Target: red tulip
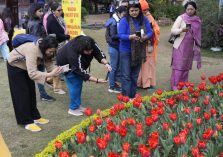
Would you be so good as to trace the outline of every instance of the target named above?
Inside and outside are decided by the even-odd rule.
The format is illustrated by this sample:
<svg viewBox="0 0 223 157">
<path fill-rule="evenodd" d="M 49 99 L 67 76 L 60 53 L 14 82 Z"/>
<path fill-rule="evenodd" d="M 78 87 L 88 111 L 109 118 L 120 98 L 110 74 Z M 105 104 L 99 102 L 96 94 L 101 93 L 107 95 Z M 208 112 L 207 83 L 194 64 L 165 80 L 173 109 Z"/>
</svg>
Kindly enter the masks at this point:
<svg viewBox="0 0 223 157">
<path fill-rule="evenodd" d="M 205 120 L 209 120 L 210 118 L 210 114 L 208 112 L 204 112 L 204 118 Z"/>
<path fill-rule="evenodd" d="M 190 130 L 193 126 L 194 125 L 190 122 L 189 121 L 186 125 Z"/>
<path fill-rule="evenodd" d="M 194 112 L 197 113 L 201 112 L 200 111 L 200 107 L 195 106 L 194 108 Z"/>
<path fill-rule="evenodd" d="M 204 100 L 204 104 L 207 105 L 209 104 L 210 96 L 206 96 Z"/>
<path fill-rule="evenodd" d="M 175 136 L 173 140 L 176 145 L 177 145 L 181 144 L 181 141 L 180 136 Z"/>
<path fill-rule="evenodd" d="M 129 97 L 127 96 L 123 96 L 122 101 L 125 103 L 129 102 Z"/>
<path fill-rule="evenodd" d="M 150 139 L 149 138 L 148 143 L 149 147 L 153 149 L 156 149 L 158 145 L 158 140 L 156 139 L 152 139 L 154 138 Z"/>
<path fill-rule="evenodd" d="M 162 89 L 158 89 L 154 92 L 157 93 L 155 94 L 162 95 L 163 92 Z"/>
<path fill-rule="evenodd" d="M 112 122 L 111 122 L 107 124 L 107 130 L 110 132 L 114 132 L 116 129 L 116 125 Z"/>
<path fill-rule="evenodd" d="M 220 96 L 222 99 L 223 95 L 223 92 L 219 92 L 218 96 L 219 94 L 219 98 Z M 223 87 L 223 84 L 222 85 Z"/>
<path fill-rule="evenodd" d="M 99 109 L 96 110 L 97 115 L 100 115 L 101 114 L 101 110 Z"/>
<path fill-rule="evenodd" d="M 218 81 L 216 76 L 212 76 L 208 78 L 211 83 L 215 85 L 215 83 L 216 85 Z"/>
<path fill-rule="evenodd" d="M 171 107 L 173 107 L 175 103 L 175 99 L 173 98 L 169 98 L 171 99 L 166 99 L 166 103 Z"/>
<path fill-rule="evenodd" d="M 110 141 L 111 137 L 111 135 L 107 133 L 108 134 L 104 134 L 104 138 L 107 142 Z"/>
<path fill-rule="evenodd" d="M 145 123 L 147 126 L 151 126 L 153 124 L 153 120 L 151 116 L 150 118 L 149 116 L 145 119 Z"/>
<path fill-rule="evenodd" d="M 130 144 L 127 142 L 126 142 L 122 144 L 122 147 L 125 152 L 128 152 L 130 149 Z"/>
<path fill-rule="evenodd" d="M 135 98 L 133 101 L 133 106 L 136 108 L 141 108 L 142 104 L 143 103 L 138 102 Z"/>
<path fill-rule="evenodd" d="M 82 132 L 77 132 L 76 135 L 77 141 L 80 145 L 81 144 L 85 143 L 86 139 L 85 134 Z"/>
<path fill-rule="evenodd" d="M 200 96 L 200 92 L 199 91 L 195 91 L 194 93 L 194 97 L 199 98 Z"/>
<path fill-rule="evenodd" d="M 157 104 L 158 107 L 164 107 L 164 104 L 162 100 L 157 100 L 156 104 Z"/>
<path fill-rule="evenodd" d="M 107 124 L 111 122 L 112 122 L 112 121 L 111 117 L 106 117 L 106 122 Z"/>
<path fill-rule="evenodd" d="M 127 129 L 125 127 L 121 127 L 121 129 L 120 127 L 118 132 L 121 137 L 125 137 L 127 134 Z"/>
<path fill-rule="evenodd" d="M 108 157 L 119 157 L 121 156 L 117 153 L 113 152 L 109 152 L 108 155 Z"/>
<path fill-rule="evenodd" d="M 212 115 L 216 115 L 217 113 L 217 109 L 213 107 L 210 108 L 210 112 Z"/>
<path fill-rule="evenodd" d="M 121 101 L 123 100 L 123 95 L 122 94 L 118 94 L 117 97 L 118 100 Z"/>
<path fill-rule="evenodd" d="M 203 72 L 200 76 L 201 80 L 205 80 L 206 78 L 205 74 Z"/>
<path fill-rule="evenodd" d="M 117 111 L 113 108 L 112 108 L 108 111 L 110 111 L 110 115 L 113 117 L 116 115 Z"/>
<path fill-rule="evenodd" d="M 141 129 L 137 129 L 136 132 L 136 136 L 138 137 L 142 137 L 143 135 L 143 130 Z"/>
<path fill-rule="evenodd" d="M 152 96 L 150 100 L 152 103 L 156 103 L 157 102 L 157 98 L 154 96 Z"/>
<path fill-rule="evenodd" d="M 93 113 L 91 108 L 87 108 L 85 109 L 85 113 L 87 116 L 91 116 L 92 114 Z"/>
<path fill-rule="evenodd" d="M 95 131 L 95 127 L 94 124 L 91 124 L 89 127 L 89 131 L 93 133 Z"/>
<path fill-rule="evenodd" d="M 186 114 L 190 114 L 190 109 L 191 108 L 187 107 L 185 108 L 184 109 L 184 113 Z"/>
<path fill-rule="evenodd" d="M 59 157 L 69 157 L 69 152 L 67 151 L 61 151 L 63 152 L 59 152 Z"/>
<path fill-rule="evenodd" d="M 122 151 L 121 157 L 128 157 L 128 153 L 124 151 Z"/>
<path fill-rule="evenodd" d="M 172 121 L 176 121 L 177 119 L 177 114 L 175 113 L 171 113 L 169 116 Z"/>
<path fill-rule="evenodd" d="M 62 147 L 62 143 L 61 142 L 57 140 L 57 141 L 54 142 L 54 145 L 56 149 L 60 149 Z"/>
<path fill-rule="evenodd" d="M 194 88 L 190 86 L 189 88 L 188 86 L 188 91 L 189 93 L 193 93 L 194 92 Z"/>
<path fill-rule="evenodd" d="M 198 126 L 199 125 L 202 123 L 202 118 L 196 118 L 196 122 Z"/>
<path fill-rule="evenodd" d="M 192 98 L 191 100 L 192 104 L 196 104 L 197 102 L 197 98 Z"/>
<path fill-rule="evenodd" d="M 105 149 L 107 147 L 107 143 L 105 139 L 101 138 L 97 138 L 96 141 L 96 143 L 99 149 Z"/>
<path fill-rule="evenodd" d="M 203 136 L 203 138 L 207 140 L 208 139 L 210 139 L 214 132 L 213 131 L 211 128 L 209 128 L 206 130 L 205 131 L 202 136 Z"/>
<path fill-rule="evenodd" d="M 95 124 L 97 125 L 101 125 L 103 121 L 102 120 L 100 117 L 96 117 L 94 120 Z"/>
<path fill-rule="evenodd" d="M 165 130 L 169 130 L 169 124 L 166 122 L 165 121 L 162 125 L 163 129 Z"/>
<path fill-rule="evenodd" d="M 206 147 L 206 142 L 203 140 L 198 140 L 198 148 L 203 149 L 207 148 Z"/>
<path fill-rule="evenodd" d="M 192 156 L 194 157 L 198 157 L 200 153 L 199 149 L 197 147 L 193 147 L 195 148 L 192 148 Z"/>
</svg>

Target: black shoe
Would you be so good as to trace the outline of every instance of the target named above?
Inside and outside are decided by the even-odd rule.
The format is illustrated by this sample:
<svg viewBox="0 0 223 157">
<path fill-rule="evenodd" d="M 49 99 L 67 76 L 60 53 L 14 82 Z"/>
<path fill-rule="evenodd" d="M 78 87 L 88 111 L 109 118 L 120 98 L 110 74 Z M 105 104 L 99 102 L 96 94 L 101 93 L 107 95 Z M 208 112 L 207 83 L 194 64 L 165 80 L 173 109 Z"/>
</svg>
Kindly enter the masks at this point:
<svg viewBox="0 0 223 157">
<path fill-rule="evenodd" d="M 44 96 L 42 96 L 41 95 L 40 100 L 45 101 L 52 102 L 56 100 L 55 98 L 48 95 Z"/>
<path fill-rule="evenodd" d="M 114 93 L 121 93 L 121 88 L 120 87 L 116 87 L 112 88 L 110 87 L 108 90 L 109 92 Z"/>
</svg>

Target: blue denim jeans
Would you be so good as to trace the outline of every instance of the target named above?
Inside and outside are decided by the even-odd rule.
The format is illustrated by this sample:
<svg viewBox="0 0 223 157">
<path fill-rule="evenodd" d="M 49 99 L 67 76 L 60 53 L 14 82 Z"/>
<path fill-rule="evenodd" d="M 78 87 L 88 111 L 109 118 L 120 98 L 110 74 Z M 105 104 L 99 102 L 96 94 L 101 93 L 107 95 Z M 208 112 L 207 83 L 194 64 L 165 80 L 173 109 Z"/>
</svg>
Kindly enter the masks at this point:
<svg viewBox="0 0 223 157">
<path fill-rule="evenodd" d="M 139 73 L 141 64 L 137 65 L 133 67 L 131 65 L 131 53 L 126 52 L 123 52 L 121 53 L 120 54 L 121 73 L 121 77 L 122 89 L 122 94 L 129 97 L 130 98 L 134 98 L 136 94 L 137 84 L 138 75 Z"/>
<path fill-rule="evenodd" d="M 46 91 L 45 90 L 44 85 L 40 84 L 37 84 L 38 89 L 41 97 L 46 97 L 48 95 Z M 41 64 L 37 66 L 37 69 L 42 72 L 46 71 L 45 70 L 45 68 L 44 64 Z"/>
<path fill-rule="evenodd" d="M 110 88 L 114 88 L 115 87 L 115 83 L 116 81 L 120 81 L 120 68 L 119 64 L 120 56 L 118 49 L 114 48 L 109 46 L 108 48 L 108 52 L 110 56 L 110 62 L 112 69 L 110 73 L 109 74 L 109 86 Z"/>
<path fill-rule="evenodd" d="M 75 109 L 79 108 L 81 104 L 81 97 L 83 81 L 80 77 L 80 76 L 77 75 L 71 72 L 69 73 L 64 77 L 66 77 L 66 81 L 70 97 L 70 109 L 74 110 Z"/>
<path fill-rule="evenodd" d="M 8 58 L 9 54 L 9 49 L 7 45 L 7 42 L 6 42 L 1 45 L 0 46 L 0 50 L 2 54 L 2 56 L 5 62 Z"/>
</svg>

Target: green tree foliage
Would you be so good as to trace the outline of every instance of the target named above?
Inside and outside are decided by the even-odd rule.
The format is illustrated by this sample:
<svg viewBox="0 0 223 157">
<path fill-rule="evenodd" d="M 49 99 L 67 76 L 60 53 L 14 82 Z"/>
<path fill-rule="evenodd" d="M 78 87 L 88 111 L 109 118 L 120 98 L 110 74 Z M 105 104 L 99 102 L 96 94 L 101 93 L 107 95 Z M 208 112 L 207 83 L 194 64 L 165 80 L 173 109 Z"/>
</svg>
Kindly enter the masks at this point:
<svg viewBox="0 0 223 157">
<path fill-rule="evenodd" d="M 155 0 L 150 3 L 151 5 L 151 9 L 150 9 L 152 13 L 156 20 L 157 19 L 160 17 L 166 17 L 171 19 L 174 20 L 182 13 L 183 13 L 183 6 L 181 4 L 177 4 L 175 5 L 171 4 L 168 0 Z"/>
<path fill-rule="evenodd" d="M 213 46 L 220 46 L 221 43 L 218 43 L 218 37 L 220 29 L 220 24 L 218 18 L 218 14 L 219 8 L 218 10 L 219 1 L 217 0 L 197 0 L 197 5 L 198 9 L 197 13 L 199 17 L 200 16 L 202 20 L 202 47 L 207 48 Z"/>
</svg>

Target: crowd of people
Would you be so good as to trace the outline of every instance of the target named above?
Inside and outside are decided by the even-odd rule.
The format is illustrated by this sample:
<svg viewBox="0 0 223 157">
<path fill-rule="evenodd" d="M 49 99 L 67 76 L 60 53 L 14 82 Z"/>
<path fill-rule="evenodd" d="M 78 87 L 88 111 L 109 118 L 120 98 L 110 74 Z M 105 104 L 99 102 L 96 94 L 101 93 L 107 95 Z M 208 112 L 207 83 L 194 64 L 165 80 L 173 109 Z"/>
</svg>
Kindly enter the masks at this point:
<svg viewBox="0 0 223 157">
<path fill-rule="evenodd" d="M 47 124 L 49 120 L 41 117 L 36 104 L 35 81 L 37 84 L 40 95 L 40 99 L 44 101 L 55 101 L 56 99 L 48 95 L 45 89 L 44 84 L 52 78 L 54 92 L 58 94 L 66 94 L 61 85 L 61 80 L 65 79 L 70 99 L 68 114 L 79 116 L 83 115 L 85 109 L 81 102 L 81 98 L 83 81 L 89 81 L 97 83 L 108 83 L 108 92 L 121 93 L 131 99 L 135 98 L 138 87 L 149 90 L 154 90 L 156 85 L 156 73 L 157 51 L 159 42 L 160 30 L 158 25 L 150 12 L 150 4 L 145 0 L 123 0 L 115 10 L 111 14 L 105 25 L 106 29 L 105 38 L 108 45 L 108 53 L 110 57 L 110 61 L 107 60 L 105 55 L 93 38 L 85 35 L 80 35 L 71 39 L 62 15 L 63 10 L 60 3 L 52 1 L 48 3 L 48 7 L 43 13 L 44 9 L 39 3 L 34 3 L 30 6 L 29 13 L 29 19 L 26 25 L 26 33 L 34 36 L 39 39 L 35 42 L 26 42 L 15 48 L 12 47 L 13 25 L 10 10 L 3 11 L 0 21 L 0 50 L 4 59 L 7 63 L 8 77 L 12 101 L 16 117 L 17 123 L 25 126 L 25 129 L 35 132 L 41 130 L 38 124 Z M 171 89 L 176 90 L 179 82 L 188 82 L 189 71 L 192 67 L 193 60 L 197 60 L 197 68 L 201 69 L 201 57 L 200 53 L 201 41 L 201 20 L 196 14 L 197 4 L 192 1 L 188 1 L 184 6 L 186 11 L 177 18 L 172 27 L 171 32 L 174 35 L 178 35 L 173 44 L 173 48 L 171 65 L 172 69 L 171 80 Z M 92 76 L 87 69 L 94 58 L 108 70 L 108 80 Z M 68 70 L 63 70 L 68 64 Z"/>
</svg>

